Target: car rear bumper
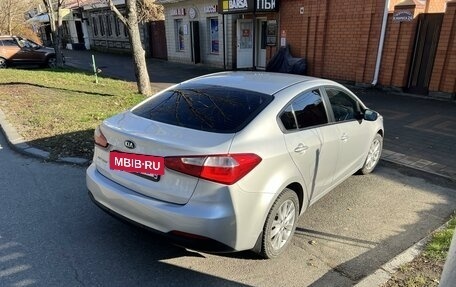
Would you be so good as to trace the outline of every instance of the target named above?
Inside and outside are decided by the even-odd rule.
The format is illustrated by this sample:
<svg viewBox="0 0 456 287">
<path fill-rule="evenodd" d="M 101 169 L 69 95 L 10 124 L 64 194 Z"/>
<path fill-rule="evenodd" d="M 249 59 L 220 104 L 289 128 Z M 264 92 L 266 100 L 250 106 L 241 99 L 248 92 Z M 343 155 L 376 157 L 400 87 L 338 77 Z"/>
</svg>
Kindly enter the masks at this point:
<svg viewBox="0 0 456 287">
<path fill-rule="evenodd" d="M 172 237 L 176 243 L 199 250 L 217 252 L 237 251 L 237 242 L 242 241 L 236 231 L 236 216 L 231 202 L 226 202 L 221 205 L 207 204 L 202 207 L 202 203 L 189 201 L 186 205 L 180 205 L 157 200 L 135 192 L 118 184 L 107 178 L 97 171 L 94 163 L 86 171 L 86 181 L 90 196 L 97 205 L 112 215 L 147 228 Z"/>
</svg>

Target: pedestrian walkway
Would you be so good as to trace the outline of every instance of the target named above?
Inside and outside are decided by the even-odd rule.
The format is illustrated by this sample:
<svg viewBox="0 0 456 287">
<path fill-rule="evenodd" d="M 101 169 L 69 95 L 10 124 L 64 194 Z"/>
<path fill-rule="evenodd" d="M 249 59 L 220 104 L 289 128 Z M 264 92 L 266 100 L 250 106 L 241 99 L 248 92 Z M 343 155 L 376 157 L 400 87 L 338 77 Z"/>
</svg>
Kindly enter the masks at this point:
<svg viewBox="0 0 456 287">
<path fill-rule="evenodd" d="M 385 130 L 385 135 L 383 159 L 452 179 L 456 182 L 456 103 L 401 95 L 383 91 L 373 88 L 361 88 L 353 87 L 352 89 L 369 107 L 378 111 L 384 116 Z M 102 70 L 101 74 L 131 81 L 135 81 L 133 65 L 131 56 L 102 53 L 90 51 L 78 51 L 64 50 L 67 65 L 83 69 L 91 70 L 92 56 L 95 55 L 96 65 Z M 206 67 L 202 65 L 193 65 L 174 63 L 162 60 L 152 59 L 147 59 L 147 65 L 151 80 L 154 86 L 161 89 L 191 78 L 209 73 L 220 71 L 220 69 Z"/>
<path fill-rule="evenodd" d="M 113 77 L 130 81 L 136 81 L 132 57 L 128 55 L 103 53 L 92 51 L 64 50 L 64 53 L 67 65 L 81 69 L 93 71 L 92 59 L 92 55 L 94 56 L 96 65 L 101 71 L 101 75 Z M 221 71 L 221 69 L 213 68 L 202 65 L 193 65 L 174 63 L 163 60 L 148 58 L 147 63 L 150 79 L 154 86 L 163 89 L 175 84 L 194 77 Z"/>
<path fill-rule="evenodd" d="M 442 101 L 420 97 L 407 96 L 386 92 L 376 89 L 363 89 L 355 88 L 353 89 L 368 106 L 378 111 L 384 116 L 385 134 L 383 159 L 399 163 L 414 168 L 456 180 L 456 102 Z"/>
</svg>

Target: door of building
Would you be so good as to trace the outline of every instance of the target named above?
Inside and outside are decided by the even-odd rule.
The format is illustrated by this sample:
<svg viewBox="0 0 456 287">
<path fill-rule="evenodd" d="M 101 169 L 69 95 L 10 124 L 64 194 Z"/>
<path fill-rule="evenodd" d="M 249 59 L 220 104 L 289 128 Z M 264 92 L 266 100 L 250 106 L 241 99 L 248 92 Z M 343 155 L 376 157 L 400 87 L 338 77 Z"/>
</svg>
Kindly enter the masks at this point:
<svg viewBox="0 0 456 287">
<path fill-rule="evenodd" d="M 427 94 L 429 90 L 429 86 L 436 53 L 439 40 L 440 32 L 444 14 L 442 13 L 434 13 L 432 14 L 420 14 L 418 18 L 418 23 L 416 33 L 415 44 L 413 52 L 408 81 L 407 90 L 408 92 L 420 94 Z"/>
<path fill-rule="evenodd" d="M 165 25 L 164 20 L 160 20 L 158 21 L 151 21 L 150 24 L 150 38 L 151 56 L 152 58 L 167 59 L 167 47 L 166 38 Z"/>
<path fill-rule="evenodd" d="M 84 37 L 82 25 L 81 21 L 76 20 L 75 23 L 76 31 L 77 33 L 78 43 L 83 44 L 84 44 Z"/>
<path fill-rule="evenodd" d="M 253 63 L 253 20 L 239 19 L 237 22 L 237 68 L 251 68 Z"/>
<path fill-rule="evenodd" d="M 257 68 L 262 69 L 266 68 L 266 58 L 267 36 L 266 34 L 267 30 L 267 21 L 265 20 L 260 19 L 259 21 L 258 19 L 257 31 L 256 36 L 257 34 L 257 40 L 256 44 L 257 50 L 256 55 L 257 59 L 256 60 L 256 64 Z"/>
<path fill-rule="evenodd" d="M 201 62 L 200 49 L 199 25 L 199 21 L 192 21 L 190 22 L 191 44 L 192 62 L 196 64 Z"/>
</svg>

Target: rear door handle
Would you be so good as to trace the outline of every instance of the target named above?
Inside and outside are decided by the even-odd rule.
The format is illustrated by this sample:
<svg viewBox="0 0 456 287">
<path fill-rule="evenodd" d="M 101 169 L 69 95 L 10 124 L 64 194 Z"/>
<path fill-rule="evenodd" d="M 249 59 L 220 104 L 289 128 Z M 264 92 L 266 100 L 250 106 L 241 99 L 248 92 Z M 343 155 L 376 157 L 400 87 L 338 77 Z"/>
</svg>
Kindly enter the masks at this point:
<svg viewBox="0 0 456 287">
<path fill-rule="evenodd" d="M 300 143 L 294 150 L 295 152 L 300 153 L 305 152 L 308 148 L 308 146 L 303 145 L 305 144 Z"/>
</svg>

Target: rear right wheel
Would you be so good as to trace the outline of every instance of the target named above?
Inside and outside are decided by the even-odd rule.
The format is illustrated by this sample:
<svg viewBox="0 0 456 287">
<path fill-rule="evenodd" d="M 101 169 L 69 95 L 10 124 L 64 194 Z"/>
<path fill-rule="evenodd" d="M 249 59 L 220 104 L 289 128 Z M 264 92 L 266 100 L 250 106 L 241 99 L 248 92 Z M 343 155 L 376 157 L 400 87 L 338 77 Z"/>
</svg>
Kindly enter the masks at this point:
<svg viewBox="0 0 456 287">
<path fill-rule="evenodd" d="M 264 228 L 260 255 L 265 258 L 270 259 L 275 258 L 282 254 L 286 248 L 290 243 L 294 233 L 299 213 L 299 201 L 295 192 L 291 189 L 285 188 L 276 200 L 268 214 Z"/>
<path fill-rule="evenodd" d="M 47 64 L 46 62 L 47 67 L 51 68 L 55 68 L 56 66 L 56 57 L 54 56 L 49 57 L 47 60 Z"/>
<path fill-rule="evenodd" d="M 380 159 L 383 145 L 383 138 L 380 134 L 376 134 L 376 135 L 373 140 L 369 149 L 366 160 L 363 166 L 358 172 L 360 174 L 366 175 L 372 172 L 378 163 Z"/>
</svg>

